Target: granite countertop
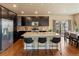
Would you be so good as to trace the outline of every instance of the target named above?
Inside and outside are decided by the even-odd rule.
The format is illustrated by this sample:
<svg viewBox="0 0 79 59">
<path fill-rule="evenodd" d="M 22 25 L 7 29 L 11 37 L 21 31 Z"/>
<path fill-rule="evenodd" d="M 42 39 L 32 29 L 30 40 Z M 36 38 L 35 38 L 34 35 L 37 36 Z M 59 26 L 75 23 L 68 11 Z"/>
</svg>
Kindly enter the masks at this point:
<svg viewBox="0 0 79 59">
<path fill-rule="evenodd" d="M 27 32 L 25 33 L 21 36 L 26 37 L 41 37 L 54 36 L 60 36 L 60 35 L 54 32 Z"/>
</svg>

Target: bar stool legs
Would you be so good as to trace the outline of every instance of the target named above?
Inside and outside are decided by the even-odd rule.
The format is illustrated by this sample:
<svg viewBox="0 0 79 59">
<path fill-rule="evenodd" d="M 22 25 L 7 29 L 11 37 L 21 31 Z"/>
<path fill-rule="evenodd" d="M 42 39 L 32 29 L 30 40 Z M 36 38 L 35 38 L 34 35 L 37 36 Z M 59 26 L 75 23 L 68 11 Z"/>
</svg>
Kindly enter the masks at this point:
<svg viewBox="0 0 79 59">
<path fill-rule="evenodd" d="M 26 47 L 27 51 L 31 53 L 29 53 L 27 54 L 31 56 L 33 51 L 32 51 L 31 47 L 32 49 L 34 45 L 33 46 L 34 40 L 31 38 L 24 38 L 24 40 Z"/>
<path fill-rule="evenodd" d="M 58 37 L 53 37 L 53 39 L 49 41 L 53 42 L 52 43 L 52 47 L 53 45 L 54 47 L 54 42 L 56 44 L 60 43 L 61 39 L 61 37 L 56 36 Z M 61 45 L 60 45 L 60 50 L 58 49 L 59 51 L 59 53 L 61 49 Z M 55 53 L 55 51 L 53 51 L 53 56 Z M 53 47 L 51 48 L 54 49 Z M 62 53 L 60 53 L 60 54 L 61 54 Z"/>
<path fill-rule="evenodd" d="M 46 37 L 42 37 L 38 38 L 38 51 L 41 50 L 42 49 L 43 50 L 45 51 L 45 54 L 43 55 L 47 54 L 47 41 Z M 44 47 L 46 48 L 43 48 Z M 39 53 L 40 52 L 38 52 L 38 53 Z M 40 49 L 40 48 L 41 48 L 41 49 Z"/>
</svg>

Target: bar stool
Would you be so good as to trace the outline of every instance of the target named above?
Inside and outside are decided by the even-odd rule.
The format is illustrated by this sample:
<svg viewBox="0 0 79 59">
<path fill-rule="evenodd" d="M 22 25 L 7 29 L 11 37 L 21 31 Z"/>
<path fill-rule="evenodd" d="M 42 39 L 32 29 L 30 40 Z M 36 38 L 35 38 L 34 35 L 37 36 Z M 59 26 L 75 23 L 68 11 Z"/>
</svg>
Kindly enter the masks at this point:
<svg viewBox="0 0 79 59">
<path fill-rule="evenodd" d="M 58 45 L 58 43 L 62 44 L 59 42 L 61 41 L 61 37 L 52 37 L 54 38 L 50 40 L 52 43 L 52 49 L 55 49 L 53 47 L 55 46 L 57 48 L 59 47 L 55 45 Z M 60 55 L 62 55 L 61 50 L 61 45 L 60 46 L 60 50 L 58 49 L 60 53 Z M 54 55 L 54 50 L 53 53 Z M 51 51 L 50 50 L 50 52 L 51 52 Z"/>
<path fill-rule="evenodd" d="M 47 52 L 47 38 L 45 37 L 41 37 L 39 38 L 38 39 L 38 50 L 41 49 L 45 49 L 45 52 Z"/>
<path fill-rule="evenodd" d="M 24 43 L 25 47 L 24 45 L 25 49 L 26 49 L 31 52 L 30 55 L 32 54 L 34 47 L 35 49 L 34 44 L 34 40 L 31 38 L 24 38 Z M 29 53 L 28 52 L 28 54 L 29 54 Z"/>
</svg>

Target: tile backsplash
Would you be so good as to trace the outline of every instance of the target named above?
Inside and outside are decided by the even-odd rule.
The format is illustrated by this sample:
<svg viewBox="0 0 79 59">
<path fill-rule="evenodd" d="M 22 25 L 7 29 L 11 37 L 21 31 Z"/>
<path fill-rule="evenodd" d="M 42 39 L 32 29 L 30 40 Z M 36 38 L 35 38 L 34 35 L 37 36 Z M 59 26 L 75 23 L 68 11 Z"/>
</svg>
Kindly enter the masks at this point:
<svg viewBox="0 0 79 59">
<path fill-rule="evenodd" d="M 17 31 L 32 31 L 32 28 L 34 27 L 30 26 L 17 26 Z M 48 27 L 50 26 L 38 26 L 40 27 L 35 27 L 37 28 L 41 31 L 48 31 Z"/>
</svg>

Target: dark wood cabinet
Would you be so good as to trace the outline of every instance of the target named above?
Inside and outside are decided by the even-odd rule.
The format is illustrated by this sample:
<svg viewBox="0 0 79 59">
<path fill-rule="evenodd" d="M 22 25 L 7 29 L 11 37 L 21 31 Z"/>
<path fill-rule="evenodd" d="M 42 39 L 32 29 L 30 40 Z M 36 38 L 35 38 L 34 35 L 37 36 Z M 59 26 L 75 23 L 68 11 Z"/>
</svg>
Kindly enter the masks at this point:
<svg viewBox="0 0 79 59">
<path fill-rule="evenodd" d="M 2 18 L 8 19 L 9 11 L 9 10 L 2 7 L 1 8 Z"/>
<path fill-rule="evenodd" d="M 39 22 L 39 26 L 49 26 L 49 20 L 47 19 L 40 19 Z"/>
<path fill-rule="evenodd" d="M 16 18 L 16 13 L 0 5 L 0 18 L 9 19 L 10 20 L 14 20 L 15 16 Z"/>
<path fill-rule="evenodd" d="M 2 18 L 10 20 L 13 20 L 13 37 L 14 41 L 13 39 L 14 42 L 18 40 L 16 36 L 17 36 L 16 31 L 17 33 L 16 25 L 17 27 L 17 14 L 14 12 L 10 10 L 5 7 L 0 5 L 0 20 Z"/>
<path fill-rule="evenodd" d="M 21 17 L 21 23 L 22 21 L 21 25 L 24 26 L 26 25 L 26 17 Z"/>
<path fill-rule="evenodd" d="M 32 22 L 38 22 L 38 25 L 41 26 L 49 26 L 49 16 L 37 16 L 39 17 L 36 16 L 21 16 L 21 23 L 22 21 L 21 25 L 24 26 L 32 26 Z M 27 18 L 29 17 L 30 19 Z"/>
<path fill-rule="evenodd" d="M 30 20 L 26 20 L 25 23 L 26 26 L 31 26 L 31 21 Z"/>
<path fill-rule="evenodd" d="M 8 15 L 8 19 L 13 20 L 15 19 L 16 15 L 16 14 L 10 11 L 9 11 Z M 16 21 L 17 21 L 17 20 L 16 19 Z"/>
<path fill-rule="evenodd" d="M 21 23 L 22 21 L 21 25 L 24 26 L 31 26 L 31 20 L 28 20 L 27 17 L 21 17 Z"/>
</svg>

